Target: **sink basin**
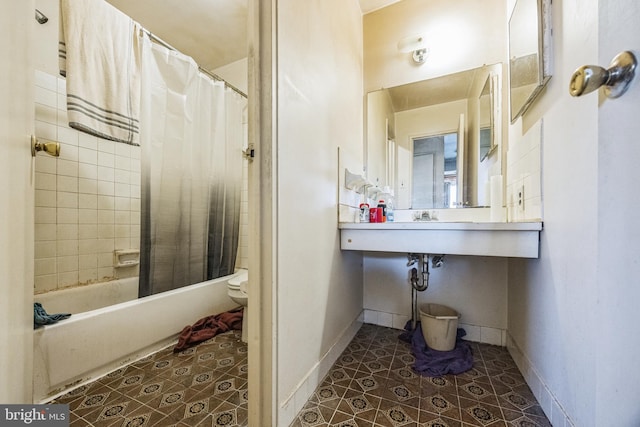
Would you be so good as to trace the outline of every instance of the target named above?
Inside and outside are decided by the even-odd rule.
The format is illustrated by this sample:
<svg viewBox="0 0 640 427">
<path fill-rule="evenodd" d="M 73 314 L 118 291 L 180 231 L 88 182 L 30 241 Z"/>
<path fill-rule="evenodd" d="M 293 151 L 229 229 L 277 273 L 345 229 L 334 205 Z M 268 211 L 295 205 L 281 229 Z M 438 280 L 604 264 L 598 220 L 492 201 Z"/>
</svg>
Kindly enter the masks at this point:
<svg viewBox="0 0 640 427">
<path fill-rule="evenodd" d="M 539 234 L 542 229 L 542 222 L 505 223 L 489 222 L 449 222 L 431 221 L 427 222 L 350 223 L 340 223 L 341 237 L 341 249 L 346 250 L 375 251 L 383 252 L 422 253 L 465 255 L 538 258 Z"/>
</svg>

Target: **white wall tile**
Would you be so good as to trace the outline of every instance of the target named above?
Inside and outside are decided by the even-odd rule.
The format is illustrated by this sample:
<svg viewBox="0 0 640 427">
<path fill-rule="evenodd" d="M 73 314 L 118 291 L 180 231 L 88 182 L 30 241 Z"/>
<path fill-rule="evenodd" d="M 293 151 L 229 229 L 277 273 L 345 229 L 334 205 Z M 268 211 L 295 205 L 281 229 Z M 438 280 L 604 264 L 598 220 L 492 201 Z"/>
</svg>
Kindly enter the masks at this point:
<svg viewBox="0 0 640 427">
<path fill-rule="evenodd" d="M 140 185 L 130 185 L 130 197 L 132 198 L 139 199 L 141 196 L 141 189 Z"/>
<path fill-rule="evenodd" d="M 64 208 L 57 208 L 57 224 L 78 224 L 78 215 L 79 217 L 78 209 Z"/>
<path fill-rule="evenodd" d="M 56 227 L 56 240 L 69 240 L 78 239 L 78 224 L 57 224 Z"/>
<path fill-rule="evenodd" d="M 96 269 L 95 275 L 96 273 L 97 275 L 97 265 L 98 267 L 97 258 L 97 254 L 87 254 L 85 255 L 80 255 L 78 258 L 79 261 L 78 265 L 80 270 L 92 269 Z"/>
<path fill-rule="evenodd" d="M 35 190 L 35 207 L 56 207 L 56 192 L 49 190 Z"/>
<path fill-rule="evenodd" d="M 98 212 L 98 224 L 114 224 L 115 222 L 115 211 L 111 210 L 103 210 L 99 209 Z"/>
<path fill-rule="evenodd" d="M 78 282 L 81 284 L 92 283 L 97 281 L 97 268 L 92 268 L 88 269 L 80 269 L 78 273 Z"/>
<path fill-rule="evenodd" d="M 78 283 L 78 269 L 66 272 L 58 273 L 58 288 L 72 286 Z"/>
<path fill-rule="evenodd" d="M 98 238 L 103 239 L 115 238 L 115 226 L 112 224 L 101 224 L 97 226 L 97 228 Z"/>
<path fill-rule="evenodd" d="M 55 241 L 57 233 L 57 228 L 55 224 L 39 224 L 35 223 L 35 238 L 36 242 L 41 241 Z"/>
<path fill-rule="evenodd" d="M 78 194 L 78 207 L 82 209 L 98 209 L 98 196 L 94 194 Z"/>
<path fill-rule="evenodd" d="M 116 170 L 117 169 L 129 171 L 131 170 L 131 157 L 115 156 L 114 166 Z M 122 145 L 124 144 L 119 144 Z"/>
<path fill-rule="evenodd" d="M 130 211 L 115 211 L 115 215 L 114 222 L 115 224 L 126 225 L 124 224 L 129 225 L 130 223 L 130 218 L 131 216 Z"/>
<path fill-rule="evenodd" d="M 131 188 L 130 184 L 116 183 L 115 184 L 115 196 L 120 197 L 131 197 Z"/>
<path fill-rule="evenodd" d="M 63 191 L 58 191 L 56 194 L 56 203 L 59 208 L 71 208 L 78 209 L 78 193 L 70 193 Z"/>
<path fill-rule="evenodd" d="M 97 224 L 97 209 L 78 209 L 78 224 L 87 225 Z"/>
<path fill-rule="evenodd" d="M 98 203 L 98 209 L 107 210 L 111 209 L 111 210 L 115 209 L 115 197 L 113 196 L 98 195 L 97 197 Z"/>
<path fill-rule="evenodd" d="M 34 95 L 34 99 L 37 104 L 41 104 L 47 106 L 51 108 L 57 109 L 57 95 L 55 90 L 51 90 L 40 87 L 36 87 Z"/>
<path fill-rule="evenodd" d="M 78 147 L 74 145 L 67 143 L 59 141 L 60 143 L 60 155 L 57 160 L 65 160 L 72 161 L 77 163 L 79 154 L 78 153 Z"/>
<path fill-rule="evenodd" d="M 112 252 L 109 252 L 105 253 L 98 253 L 97 256 L 97 264 L 98 268 L 105 267 L 112 267 L 114 264 L 114 256 Z"/>
<path fill-rule="evenodd" d="M 56 125 L 40 121 L 35 121 L 35 134 L 37 138 L 39 138 L 51 141 L 57 141 L 57 127 Z"/>
<path fill-rule="evenodd" d="M 78 229 L 78 239 L 98 239 L 98 224 L 79 224 Z"/>
<path fill-rule="evenodd" d="M 48 258 L 36 259 L 34 265 L 34 271 L 36 276 L 46 275 L 51 274 L 56 274 L 56 257 L 51 257 L 53 258 Z"/>
<path fill-rule="evenodd" d="M 35 224 L 56 224 L 56 208 L 50 207 L 35 207 Z"/>
<path fill-rule="evenodd" d="M 57 163 L 56 158 L 49 156 L 36 156 L 35 161 L 35 166 L 36 172 L 52 174 L 56 174 L 56 167 Z"/>
<path fill-rule="evenodd" d="M 112 154 L 99 151 L 98 152 L 98 165 L 101 166 L 105 166 L 113 168 L 115 163 L 115 156 Z"/>
<path fill-rule="evenodd" d="M 98 249 L 98 240 L 97 238 L 95 239 L 83 239 L 79 240 L 79 253 L 84 254 L 92 254 L 92 253 L 96 254 L 99 252 Z"/>
<path fill-rule="evenodd" d="M 49 275 L 36 275 L 34 279 L 34 293 L 36 294 L 33 301 L 38 302 L 37 294 L 54 290 L 57 288 L 57 274 L 53 274 Z"/>
<path fill-rule="evenodd" d="M 93 179 L 81 178 L 78 181 L 78 192 L 85 194 L 98 194 L 98 181 Z"/>
<path fill-rule="evenodd" d="M 78 178 L 76 177 L 58 175 L 56 176 L 57 188 L 58 191 L 67 192 L 78 192 Z"/>
<path fill-rule="evenodd" d="M 78 175 L 78 162 L 61 159 L 58 159 L 57 168 L 57 174 L 66 176 L 77 177 Z"/>
<path fill-rule="evenodd" d="M 65 126 L 58 126 L 57 130 L 58 134 L 58 142 L 66 144 L 72 146 L 77 147 L 79 143 L 79 138 L 78 131 Z M 61 147 L 61 157 L 63 152 Z"/>
<path fill-rule="evenodd" d="M 49 74 L 39 70 L 35 70 L 35 84 L 37 88 L 42 88 L 46 89 L 50 91 L 57 92 L 57 81 L 56 77 Z"/>
<path fill-rule="evenodd" d="M 79 169 L 78 174 L 79 178 L 97 180 L 97 165 L 95 165 L 84 163 L 79 163 Z"/>
<path fill-rule="evenodd" d="M 102 268 L 98 268 L 98 280 L 101 280 L 110 279 L 114 278 L 114 271 L 113 267 L 100 267 Z"/>
<path fill-rule="evenodd" d="M 58 273 L 75 272 L 77 275 L 78 267 L 78 256 L 77 255 L 73 256 L 58 256 L 56 264 Z"/>
<path fill-rule="evenodd" d="M 131 226 L 129 225 L 116 225 L 114 226 L 115 236 L 117 238 L 128 238 L 132 237 L 131 234 Z"/>
<path fill-rule="evenodd" d="M 80 132 L 82 133 L 79 133 L 79 146 L 83 148 L 92 150 L 96 152 L 96 165 L 97 163 L 97 158 L 98 142 L 97 144 L 98 139 L 94 136 L 84 133 Z"/>
<path fill-rule="evenodd" d="M 78 256 L 78 240 L 58 240 L 57 243 L 56 253 L 57 257 L 72 256 Z"/>
<path fill-rule="evenodd" d="M 39 121 L 52 124 L 57 126 L 57 109 L 43 104 L 35 103 L 35 119 Z"/>
<path fill-rule="evenodd" d="M 99 237 L 97 248 L 98 248 L 98 252 L 112 252 L 115 248 L 114 243 L 114 239 L 111 238 L 107 239 L 100 239 Z"/>
<path fill-rule="evenodd" d="M 98 175 L 98 179 L 99 181 L 103 181 L 114 182 L 115 172 L 116 171 L 112 168 L 103 166 L 98 166 L 97 169 Z"/>
<path fill-rule="evenodd" d="M 34 253 L 35 259 L 52 258 L 56 256 L 56 252 L 57 242 L 55 241 L 36 241 L 35 244 Z"/>
<path fill-rule="evenodd" d="M 98 152 L 95 150 L 83 147 L 81 143 L 78 151 L 79 155 L 79 162 L 84 163 L 98 165 Z"/>
<path fill-rule="evenodd" d="M 127 170 L 114 169 L 114 181 L 117 183 L 130 184 L 131 182 L 131 174 L 132 173 Z"/>
<path fill-rule="evenodd" d="M 36 172 L 35 175 L 35 189 L 46 190 L 57 190 L 57 180 L 55 174 L 48 173 L 44 173 Z"/>
<path fill-rule="evenodd" d="M 114 154 L 116 149 L 115 146 L 119 144 L 117 142 L 111 141 L 98 138 L 98 150 L 99 152 L 108 153 Z"/>
<path fill-rule="evenodd" d="M 106 181 L 97 181 L 97 194 L 100 195 L 104 195 L 113 196 L 115 195 L 115 191 L 114 182 Z"/>
</svg>

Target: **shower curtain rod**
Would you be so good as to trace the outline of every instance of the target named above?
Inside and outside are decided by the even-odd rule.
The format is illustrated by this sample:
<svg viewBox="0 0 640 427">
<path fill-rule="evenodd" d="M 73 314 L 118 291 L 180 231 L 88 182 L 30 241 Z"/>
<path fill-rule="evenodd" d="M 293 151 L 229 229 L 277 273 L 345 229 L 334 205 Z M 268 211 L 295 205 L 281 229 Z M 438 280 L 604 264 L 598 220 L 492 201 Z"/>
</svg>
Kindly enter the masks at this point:
<svg viewBox="0 0 640 427">
<path fill-rule="evenodd" d="M 224 79 L 216 74 L 209 71 L 203 68 L 198 64 L 199 71 L 205 74 L 214 80 L 224 82 L 225 86 L 237 93 L 247 99 L 247 95 L 242 91 L 233 85 L 229 83 Z M 146 29 L 142 27 L 142 30 L 149 36 L 151 40 L 163 46 L 168 49 L 179 52 L 179 50 L 175 48 Z"/>
</svg>

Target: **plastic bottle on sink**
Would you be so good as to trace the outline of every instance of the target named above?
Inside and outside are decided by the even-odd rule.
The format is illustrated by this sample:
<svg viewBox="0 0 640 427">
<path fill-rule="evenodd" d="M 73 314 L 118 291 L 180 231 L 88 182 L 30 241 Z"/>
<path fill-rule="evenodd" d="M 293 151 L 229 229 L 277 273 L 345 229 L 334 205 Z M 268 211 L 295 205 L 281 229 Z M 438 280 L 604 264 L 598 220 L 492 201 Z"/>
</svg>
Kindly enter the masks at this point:
<svg viewBox="0 0 640 427">
<path fill-rule="evenodd" d="M 394 201 L 393 192 L 388 185 L 383 188 L 383 193 L 380 194 L 380 200 L 378 206 L 382 203 L 384 206 L 385 214 L 385 218 L 387 222 L 393 222 L 395 218 L 394 211 Z"/>
</svg>

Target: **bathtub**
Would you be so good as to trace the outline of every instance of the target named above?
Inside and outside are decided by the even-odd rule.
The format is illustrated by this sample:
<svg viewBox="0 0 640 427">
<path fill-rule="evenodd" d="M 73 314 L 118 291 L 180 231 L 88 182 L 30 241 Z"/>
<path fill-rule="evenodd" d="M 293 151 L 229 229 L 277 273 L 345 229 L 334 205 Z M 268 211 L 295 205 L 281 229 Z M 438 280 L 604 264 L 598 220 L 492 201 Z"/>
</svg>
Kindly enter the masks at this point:
<svg viewBox="0 0 640 427">
<path fill-rule="evenodd" d="M 82 383 L 96 379 L 126 364 L 141 358 L 173 343 L 184 326 L 193 324 L 200 318 L 229 310 L 237 306 L 227 295 L 227 282 L 234 274 L 198 284 L 73 315 L 69 319 L 34 330 L 34 362 L 33 403 L 45 402 Z M 60 312 L 49 309 L 47 305 L 43 304 L 48 313 Z"/>
<path fill-rule="evenodd" d="M 66 313 L 77 314 L 137 299 L 138 295 L 138 277 L 127 278 L 88 285 L 78 286 L 34 295 L 34 301 L 41 303 L 44 309 L 50 314 L 57 313 Z"/>
</svg>

